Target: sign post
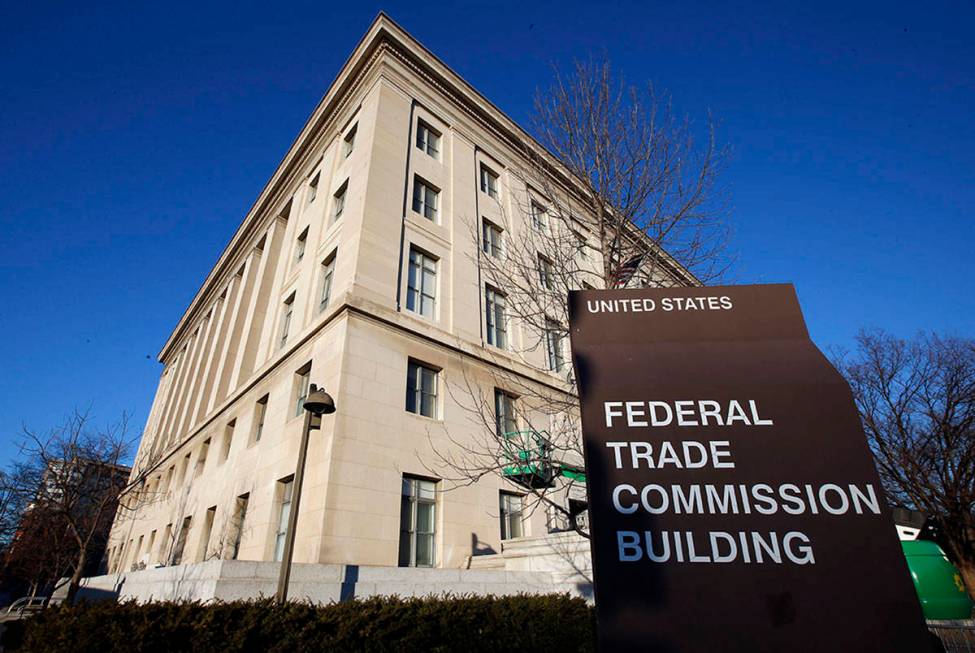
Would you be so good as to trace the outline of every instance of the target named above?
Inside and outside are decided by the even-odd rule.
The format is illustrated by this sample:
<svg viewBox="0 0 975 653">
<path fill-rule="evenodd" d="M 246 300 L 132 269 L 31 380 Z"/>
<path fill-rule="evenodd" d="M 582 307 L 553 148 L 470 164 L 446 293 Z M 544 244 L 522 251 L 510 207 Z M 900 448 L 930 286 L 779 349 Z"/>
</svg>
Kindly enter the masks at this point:
<svg viewBox="0 0 975 653">
<path fill-rule="evenodd" d="M 581 401 L 600 645 L 603 651 L 748 651 L 929 651 L 929 637 L 848 385 L 809 338 L 792 285 L 571 292 L 569 297 L 572 350 Z"/>
</svg>

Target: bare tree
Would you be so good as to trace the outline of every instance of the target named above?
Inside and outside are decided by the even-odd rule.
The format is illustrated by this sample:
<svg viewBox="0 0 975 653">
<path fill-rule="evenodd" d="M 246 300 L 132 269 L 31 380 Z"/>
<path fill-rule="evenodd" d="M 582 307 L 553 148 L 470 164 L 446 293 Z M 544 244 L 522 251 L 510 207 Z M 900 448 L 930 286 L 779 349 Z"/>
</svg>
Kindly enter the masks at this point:
<svg viewBox="0 0 975 653">
<path fill-rule="evenodd" d="M 975 340 L 922 334 L 910 340 L 899 339 L 882 331 L 862 331 L 857 337 L 855 354 L 838 358 L 838 366 L 849 382 L 884 485 L 892 499 L 901 505 L 922 511 L 939 520 L 945 543 L 963 575 L 970 592 L 975 593 Z"/>
<path fill-rule="evenodd" d="M 44 529 L 43 545 L 33 552 L 53 564 L 39 566 L 39 573 L 52 575 L 37 581 L 48 585 L 62 575 L 69 575 L 68 600 L 73 600 L 83 575 L 92 572 L 99 562 L 122 492 L 132 481 L 129 468 L 124 464 L 130 455 L 134 441 L 129 435 L 126 415 L 116 423 L 101 427 L 94 425 L 86 413 L 75 412 L 60 426 L 45 434 L 25 427 L 20 448 L 21 459 L 8 474 L 9 490 L 25 505 L 21 523 L 35 531 L 35 525 Z M 24 549 L 24 542 L 15 537 L 12 547 Z M 134 487 L 141 487 L 144 479 L 134 478 Z"/>
<path fill-rule="evenodd" d="M 15 464 L 10 470 L 0 470 L 0 550 L 6 551 L 13 540 L 20 526 L 21 519 L 27 504 L 16 490 L 18 469 Z"/>
<path fill-rule="evenodd" d="M 718 280 L 727 269 L 727 209 L 716 181 L 728 152 L 717 145 L 710 117 L 699 142 L 690 121 L 673 113 L 668 97 L 657 94 L 652 86 L 636 89 L 615 78 L 608 62 L 577 63 L 569 75 L 557 74 L 553 86 L 537 95 L 531 128 L 538 140 L 524 143 L 521 165 L 500 203 L 500 225 L 477 216 L 469 221 L 470 236 L 476 244 L 476 264 L 488 294 L 484 301 L 488 343 L 506 351 L 495 355 L 493 372 L 467 365 L 460 378 L 445 379 L 447 390 L 471 417 L 475 439 L 446 436 L 449 446 L 437 446 L 437 473 L 451 484 L 465 485 L 498 473 L 526 495 L 529 512 L 541 506 L 584 535 L 587 529 L 576 522 L 576 507 L 567 506 L 566 495 L 584 494 L 584 476 L 576 383 L 568 359 L 568 291 L 584 288 L 699 285 Z M 482 190 L 499 199 L 494 180 L 481 178 Z M 508 354 L 514 354 L 519 364 L 512 365 Z"/>
<path fill-rule="evenodd" d="M 634 87 L 615 77 L 608 61 L 577 62 L 569 76 L 557 73 L 552 88 L 537 94 L 531 128 L 542 147 L 558 160 L 557 164 L 534 144 L 526 144 L 527 181 L 543 192 L 551 203 L 550 216 L 564 225 L 578 224 L 597 237 L 596 245 L 602 260 L 601 276 L 607 287 L 621 280 L 621 270 L 628 262 L 638 257 L 645 282 L 658 285 L 710 283 L 720 278 L 727 269 L 726 247 L 728 235 L 727 208 L 716 182 L 729 151 L 716 145 L 714 123 L 709 119 L 704 129 L 704 142 L 698 143 L 690 120 L 673 112 L 668 95 L 658 94 L 650 83 L 643 88 Z"/>
</svg>

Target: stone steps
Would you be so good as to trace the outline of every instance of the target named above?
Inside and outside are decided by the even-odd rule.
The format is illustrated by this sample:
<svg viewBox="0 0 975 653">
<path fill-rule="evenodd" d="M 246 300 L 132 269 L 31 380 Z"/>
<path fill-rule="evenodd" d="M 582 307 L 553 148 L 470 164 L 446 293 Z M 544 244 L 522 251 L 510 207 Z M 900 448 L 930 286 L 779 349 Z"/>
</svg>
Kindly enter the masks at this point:
<svg viewBox="0 0 975 653">
<path fill-rule="evenodd" d="M 589 541 L 574 531 L 539 536 L 519 538 L 503 541 L 502 553 L 471 557 L 470 562 L 471 569 L 519 571 L 535 573 L 548 573 L 558 590 L 592 600 L 591 562 Z"/>
</svg>

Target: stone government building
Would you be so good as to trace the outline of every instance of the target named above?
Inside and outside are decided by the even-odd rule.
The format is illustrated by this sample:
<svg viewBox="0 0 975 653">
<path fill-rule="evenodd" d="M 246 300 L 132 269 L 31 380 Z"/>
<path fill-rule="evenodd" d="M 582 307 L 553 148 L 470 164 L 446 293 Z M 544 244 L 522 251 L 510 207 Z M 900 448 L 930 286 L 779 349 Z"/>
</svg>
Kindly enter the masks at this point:
<svg viewBox="0 0 975 653">
<path fill-rule="evenodd" d="M 491 366 L 501 365 L 528 381 L 558 387 L 565 377 L 547 369 L 545 350 L 523 351 L 517 321 L 499 325 L 488 319 L 486 305 L 503 306 L 503 290 L 489 287 L 479 277 L 471 220 L 513 231 L 532 228 L 517 198 L 533 192 L 517 174 L 527 133 L 382 13 L 357 46 L 212 269 L 159 354 L 164 367 L 136 460 L 135 470 L 151 469 L 142 495 L 156 498 L 116 517 L 107 555 L 108 575 L 88 579 L 88 590 L 113 589 L 133 598 L 229 598 L 273 594 L 283 546 L 302 425 L 302 402 L 313 382 L 334 396 L 338 410 L 311 437 L 295 546 L 291 597 L 324 600 L 357 594 L 441 591 L 587 591 L 588 543 L 572 533 L 562 533 L 544 511 L 524 511 L 515 485 L 496 475 L 446 492 L 432 471 L 435 450 L 483 427 L 445 391 L 445 380 L 468 373 L 492 384 Z"/>
</svg>

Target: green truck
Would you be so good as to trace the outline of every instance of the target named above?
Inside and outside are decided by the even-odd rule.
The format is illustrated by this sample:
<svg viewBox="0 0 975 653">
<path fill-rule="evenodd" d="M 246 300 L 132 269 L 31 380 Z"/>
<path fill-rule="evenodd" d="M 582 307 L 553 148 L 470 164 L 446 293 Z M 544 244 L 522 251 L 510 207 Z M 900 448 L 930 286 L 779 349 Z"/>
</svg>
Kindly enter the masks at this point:
<svg viewBox="0 0 975 653">
<path fill-rule="evenodd" d="M 926 540 L 902 540 L 901 545 L 905 555 L 914 585 L 921 603 L 925 618 L 931 620 L 961 620 L 971 618 L 973 603 L 968 594 L 959 571 L 950 561 L 937 543 Z"/>
</svg>

